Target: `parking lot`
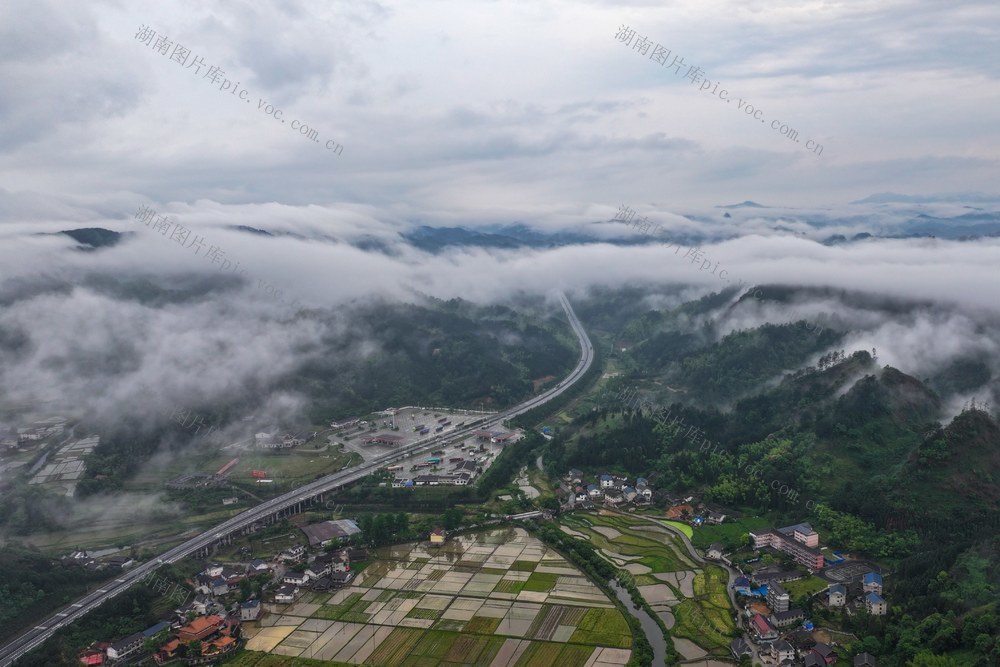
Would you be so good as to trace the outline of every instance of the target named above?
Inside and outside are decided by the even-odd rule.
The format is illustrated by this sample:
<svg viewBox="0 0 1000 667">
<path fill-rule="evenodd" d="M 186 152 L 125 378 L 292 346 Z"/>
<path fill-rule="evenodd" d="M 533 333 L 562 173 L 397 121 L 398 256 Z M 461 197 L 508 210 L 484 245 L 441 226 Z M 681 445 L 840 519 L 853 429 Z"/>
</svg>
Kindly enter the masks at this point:
<svg viewBox="0 0 1000 667">
<path fill-rule="evenodd" d="M 329 436 L 330 442 L 344 446 L 345 451 L 356 452 L 367 460 L 420 441 L 430 444 L 437 440 L 443 443 L 438 449 L 411 456 L 392 465 L 401 467 L 392 470 L 397 477 L 406 479 L 423 474 L 448 474 L 457 466 L 473 461 L 485 471 L 505 445 L 480 438 L 471 433 L 460 441 L 448 442 L 449 435 L 459 428 L 481 420 L 484 415 L 473 411 L 421 409 L 402 409 L 393 416 L 383 415 L 372 416 L 363 423 L 343 430 Z M 436 463 L 427 463 L 432 458 L 441 459 Z M 365 442 L 373 439 L 385 439 L 381 442 Z M 398 439 L 398 443 L 388 444 L 393 439 Z M 516 441 L 517 435 L 506 443 Z"/>
</svg>

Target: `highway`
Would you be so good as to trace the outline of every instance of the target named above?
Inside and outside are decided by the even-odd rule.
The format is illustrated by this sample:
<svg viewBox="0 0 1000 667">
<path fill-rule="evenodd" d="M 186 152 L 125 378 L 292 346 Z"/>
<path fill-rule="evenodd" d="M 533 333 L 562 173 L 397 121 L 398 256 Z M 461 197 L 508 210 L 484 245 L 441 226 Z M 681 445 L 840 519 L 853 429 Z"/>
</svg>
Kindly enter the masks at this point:
<svg viewBox="0 0 1000 667">
<path fill-rule="evenodd" d="M 390 463 L 424 451 L 440 447 L 445 442 L 466 438 L 474 430 L 487 429 L 500 425 L 503 421 L 520 415 L 559 396 L 582 377 L 592 364 L 594 356 L 592 344 L 564 294 L 559 293 L 559 298 L 581 347 L 581 358 L 574 370 L 558 385 L 508 410 L 474 420 L 444 437 L 436 436 L 425 438 L 398 450 L 380 455 L 355 467 L 326 476 L 243 512 L 187 541 L 166 551 L 157 558 L 141 564 L 59 610 L 18 636 L 0 649 L 0 666 L 7 667 L 24 654 L 40 645 L 58 629 L 77 620 L 103 603 L 128 589 L 133 584 L 164 564 L 177 562 L 227 536 L 280 511 L 296 505 L 320 494 L 335 490 L 366 476 Z"/>
</svg>

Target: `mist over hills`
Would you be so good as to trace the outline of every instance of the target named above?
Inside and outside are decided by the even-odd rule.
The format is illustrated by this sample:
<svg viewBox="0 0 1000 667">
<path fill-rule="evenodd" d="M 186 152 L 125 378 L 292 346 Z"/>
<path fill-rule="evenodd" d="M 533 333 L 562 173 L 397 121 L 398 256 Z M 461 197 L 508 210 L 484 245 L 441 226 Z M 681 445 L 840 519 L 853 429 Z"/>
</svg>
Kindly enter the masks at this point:
<svg viewBox="0 0 1000 667">
<path fill-rule="evenodd" d="M 607 244 L 623 247 L 660 244 L 666 241 L 685 244 L 711 244 L 734 240 L 751 233 L 772 237 L 788 236 L 830 245 L 870 241 L 874 239 L 941 239 L 965 242 L 1000 236 L 1000 198 L 978 194 L 974 200 L 983 207 L 956 206 L 961 201 L 971 201 L 957 196 L 910 196 L 883 194 L 861 199 L 838 209 L 808 209 L 765 206 L 752 201 L 714 207 L 726 211 L 725 216 L 707 215 L 701 211 L 639 208 L 632 221 L 646 216 L 658 229 L 656 237 L 640 232 L 610 215 L 604 220 L 582 218 L 568 226 L 554 227 L 546 221 L 531 223 L 477 223 L 466 225 L 438 225 L 395 222 L 382 233 L 344 236 L 316 230 L 269 227 L 266 223 L 228 225 L 231 230 L 264 237 L 293 239 L 308 243 L 348 243 L 361 250 L 397 256 L 407 248 L 438 254 L 450 248 L 494 250 L 545 250 L 580 245 Z M 60 231 L 91 247 L 108 247 L 123 241 L 116 232 L 102 227 Z"/>
<path fill-rule="evenodd" d="M 997 592 L 1000 588 L 1000 439 L 996 399 L 1000 394 L 995 353 L 998 328 L 993 314 L 976 319 L 940 304 L 861 293 L 779 286 L 762 286 L 760 296 L 724 292 L 692 301 L 680 301 L 651 286 L 620 289 L 595 289 L 582 306 L 616 371 L 593 400 L 580 408 L 577 420 L 546 448 L 546 460 L 555 471 L 571 466 L 643 476 L 674 497 L 693 497 L 722 512 L 770 526 L 809 521 L 828 543 L 846 549 L 854 557 L 878 559 L 894 610 L 885 620 L 857 613 L 847 625 L 865 649 L 902 666 L 922 649 L 968 658 L 976 646 L 978 659 L 967 664 L 985 665 L 997 622 Z M 800 302 L 826 305 L 811 318 L 781 324 L 763 313 L 774 307 L 793 308 Z M 735 530 L 712 533 L 733 553 L 750 553 Z M 939 330 L 918 344 L 919 331 L 929 327 Z M 805 594 L 792 603 L 803 608 L 810 604 Z M 822 618 L 823 606 L 813 603 L 811 614 Z"/>
<path fill-rule="evenodd" d="M 560 505 L 556 490 L 568 467 L 648 476 L 658 512 L 696 495 L 738 521 L 697 527 L 693 547 L 737 542 L 761 527 L 813 521 L 824 545 L 868 561 L 886 575 L 887 615 L 875 619 L 855 597 L 841 613 L 811 594 L 822 582 L 809 576 L 789 587 L 819 641 L 835 643 L 840 665 L 865 650 L 883 667 L 995 667 L 1000 664 L 1000 531 L 997 407 L 1000 396 L 1000 106 L 996 105 L 1000 2 L 745 2 L 419 3 L 394 1 L 265 3 L 72 2 L 9 0 L 0 4 L 0 586 L 0 634 L 28 633 L 11 651 L 27 667 L 97 660 L 82 648 L 132 636 L 172 611 L 147 581 L 100 605 L 44 621 L 110 572 L 66 576 L 56 558 L 74 549 L 129 549 L 142 565 L 117 583 L 126 588 L 173 544 L 203 529 L 211 540 L 235 514 L 369 457 L 360 431 L 398 428 L 371 411 L 416 404 L 500 410 L 559 383 L 567 391 L 515 419 L 526 437 L 496 450 L 480 481 L 449 488 L 398 488 L 382 470 L 321 498 L 351 507 L 371 548 L 422 538 L 439 522 L 447 529 Z M 739 608 L 731 615 L 722 568 L 675 563 L 665 543 L 629 564 L 632 548 L 588 527 L 586 543 L 563 530 L 582 517 L 556 517 L 536 534 L 601 588 L 618 566 L 622 585 L 678 643 L 666 655 L 685 664 L 729 660 L 732 624 L 746 625 Z M 289 662 L 334 651 L 336 659 L 473 661 L 476 647 L 510 653 L 484 616 L 461 627 L 422 608 L 380 646 L 299 650 L 300 633 L 270 647 L 268 630 L 251 643 L 275 654 L 231 659 Z M 521 662 L 583 662 L 584 636 L 550 629 L 570 617 L 550 606 L 518 649 Z M 621 613 L 632 667 L 662 651 L 639 631 L 627 602 L 616 611 L 591 610 L 577 626 L 596 637 Z M 641 396 L 686 416 L 717 448 L 703 447 L 643 409 L 612 405 L 617 391 L 634 385 Z M 221 547 L 223 561 L 276 555 L 291 528 L 280 522 Z M 568 300 L 594 345 L 594 363 L 580 381 L 566 384 L 580 351 L 562 310 Z M 541 571 L 494 589 L 524 601 L 561 576 Z M 252 597 L 271 610 L 271 587 L 256 581 L 232 589 L 225 608 Z M 184 587 L 200 565 L 192 559 L 159 566 Z M 331 421 L 358 416 L 365 427 L 328 440 Z M 359 607 L 313 614 L 360 626 Z M 801 493 L 798 504 L 769 486 L 775 481 Z M 182 661 L 209 645 L 177 644 Z M 402 635 L 415 650 L 389 653 Z"/>
</svg>

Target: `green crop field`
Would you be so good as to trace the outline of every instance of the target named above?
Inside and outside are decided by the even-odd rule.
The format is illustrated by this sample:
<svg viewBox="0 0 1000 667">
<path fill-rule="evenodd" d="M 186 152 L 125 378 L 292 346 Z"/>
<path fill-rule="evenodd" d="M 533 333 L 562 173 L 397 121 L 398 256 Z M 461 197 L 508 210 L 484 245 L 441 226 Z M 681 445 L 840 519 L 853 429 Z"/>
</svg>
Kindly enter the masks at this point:
<svg viewBox="0 0 1000 667">
<path fill-rule="evenodd" d="M 530 572 L 534 570 L 537 565 L 537 562 L 523 561 L 515 561 L 510 568 L 511 571 L 526 571 Z"/>
<path fill-rule="evenodd" d="M 769 527 L 771 523 L 767 518 L 747 518 L 733 521 L 729 520 L 721 524 L 703 526 L 696 530 L 691 538 L 692 544 L 703 551 L 713 543 L 720 543 L 727 547 L 727 550 L 733 550 L 745 542 L 745 538 L 749 532 Z"/>
<path fill-rule="evenodd" d="M 584 638 L 588 642 L 617 647 L 627 647 L 631 645 L 631 633 L 625 620 L 617 610 L 610 609 L 591 609 L 586 612 L 571 640 L 583 643 Z"/>
<path fill-rule="evenodd" d="M 523 590 L 530 591 L 542 592 L 551 590 L 555 585 L 558 575 L 549 573 L 543 573 L 533 572 L 523 586 Z"/>
<path fill-rule="evenodd" d="M 580 534 L 598 550 L 599 555 L 623 570 L 627 567 L 634 569 L 636 574 L 627 576 L 639 589 L 656 614 L 672 611 L 676 625 L 670 634 L 689 639 L 708 651 L 714 657 L 724 657 L 727 653 L 732 631 L 736 628 L 732 619 L 732 609 L 727 592 L 728 576 L 724 569 L 715 565 L 702 566 L 693 560 L 679 537 L 662 526 L 662 520 L 633 515 L 603 514 L 588 512 L 563 516 L 559 520 L 564 526 Z M 578 626 L 577 633 L 584 629 L 600 632 L 603 624 L 593 625 L 595 616 L 589 613 Z M 612 633 L 596 635 L 604 642 L 613 642 Z M 688 533 L 692 527 L 682 524 Z"/>
<path fill-rule="evenodd" d="M 801 580 L 785 582 L 781 585 L 789 592 L 791 600 L 794 600 L 801 596 L 811 596 L 816 593 L 826 589 L 831 583 L 816 576 L 811 576 Z"/>
<path fill-rule="evenodd" d="M 457 535 L 443 546 L 432 549 L 423 544 L 400 545 L 378 550 L 376 560 L 346 588 L 329 594 L 305 593 L 312 604 L 282 607 L 280 624 L 269 615 L 246 626 L 248 655 L 282 654 L 273 658 L 289 665 L 290 656 L 321 658 L 333 663 L 421 666 L 490 665 L 495 658 L 508 665 L 584 665 L 607 650 L 622 651 L 613 658 L 628 660 L 632 643 L 631 629 L 621 611 L 589 580 L 561 556 L 520 528 L 499 528 L 476 534 Z M 554 572 L 537 571 L 539 566 L 558 570 Z"/>
</svg>

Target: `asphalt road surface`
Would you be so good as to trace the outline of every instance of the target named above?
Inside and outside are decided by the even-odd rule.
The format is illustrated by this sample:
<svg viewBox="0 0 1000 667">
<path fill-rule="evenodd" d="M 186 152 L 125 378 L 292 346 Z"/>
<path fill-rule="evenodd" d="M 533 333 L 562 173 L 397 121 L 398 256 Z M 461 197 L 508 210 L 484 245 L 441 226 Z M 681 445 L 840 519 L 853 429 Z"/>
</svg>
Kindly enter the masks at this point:
<svg viewBox="0 0 1000 667">
<path fill-rule="evenodd" d="M 388 464 L 417 452 L 437 448 L 444 442 L 467 437 L 474 430 L 491 428 L 547 402 L 563 393 L 586 373 L 593 361 L 593 346 L 565 295 L 560 294 L 559 298 L 581 346 L 581 358 L 574 370 L 557 386 L 510 409 L 473 422 L 442 437 L 430 436 L 398 450 L 380 455 L 356 467 L 327 476 L 263 503 L 236 516 L 167 551 L 160 556 L 123 573 L 119 577 L 64 607 L 25 631 L 0 649 L 0 666 L 6 667 L 26 653 L 40 645 L 60 628 L 77 620 L 106 601 L 123 592 L 136 582 L 164 564 L 174 563 L 210 545 L 229 534 L 236 532 L 274 513 L 295 505 L 319 494 L 338 489 Z"/>
</svg>

